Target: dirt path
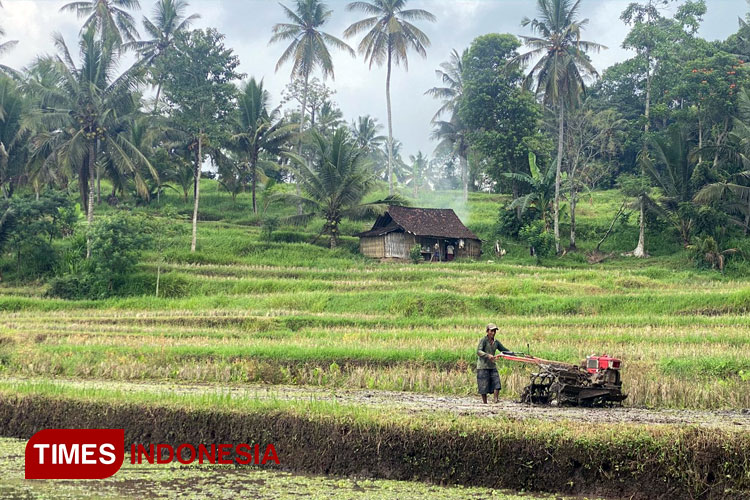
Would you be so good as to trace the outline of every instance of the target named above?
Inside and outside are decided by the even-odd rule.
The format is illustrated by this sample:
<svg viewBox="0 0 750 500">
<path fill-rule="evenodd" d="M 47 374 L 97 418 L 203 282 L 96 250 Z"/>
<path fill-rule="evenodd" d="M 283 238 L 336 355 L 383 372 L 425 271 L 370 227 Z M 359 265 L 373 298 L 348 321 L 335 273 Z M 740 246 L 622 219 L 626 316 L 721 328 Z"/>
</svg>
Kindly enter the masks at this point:
<svg viewBox="0 0 750 500">
<path fill-rule="evenodd" d="M 54 383 L 79 388 L 93 388 L 132 392 L 164 392 L 174 394 L 229 394 L 233 397 L 287 400 L 335 401 L 341 404 L 364 405 L 387 408 L 396 408 L 416 414 L 435 411 L 446 411 L 461 415 L 476 415 L 500 418 L 549 420 L 554 421 L 567 420 L 596 423 L 677 424 L 727 428 L 750 432 L 750 409 L 732 410 L 691 410 L 630 408 L 582 408 L 530 406 L 501 398 L 500 403 L 483 405 L 479 397 L 457 396 L 374 390 L 352 390 L 333 388 L 302 386 L 256 385 L 178 384 L 170 382 L 133 382 L 67 379 L 55 379 Z M 49 379 L 12 378 L 0 378 L 4 382 L 17 383 L 38 381 L 48 383 Z"/>
</svg>

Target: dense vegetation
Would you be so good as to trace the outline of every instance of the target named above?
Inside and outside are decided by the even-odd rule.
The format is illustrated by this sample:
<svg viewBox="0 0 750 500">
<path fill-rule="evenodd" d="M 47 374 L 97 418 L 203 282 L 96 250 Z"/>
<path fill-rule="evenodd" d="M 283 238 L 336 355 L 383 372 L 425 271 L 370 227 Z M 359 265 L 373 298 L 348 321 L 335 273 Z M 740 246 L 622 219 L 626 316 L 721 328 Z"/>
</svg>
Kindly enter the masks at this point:
<svg viewBox="0 0 750 500">
<path fill-rule="evenodd" d="M 95 264 L 82 262 L 97 258 L 95 215 L 147 206 L 167 220 L 178 212 L 193 218 L 191 252 L 198 246 L 198 222 L 224 216 L 200 203 L 201 175 L 217 179 L 233 207 L 249 191 L 252 200 L 241 202 L 247 224 L 301 233 L 293 224 L 314 224 L 306 229 L 326 237 L 333 248 L 347 233 L 348 221 L 370 217 L 390 203 L 422 203 L 423 194 L 462 188 L 464 201 L 475 190 L 506 195 L 473 225 L 485 239 L 511 248 L 517 241 L 535 249 L 538 258 L 584 250 L 593 263 L 630 250 L 638 257 L 690 250 L 697 265 L 722 271 L 747 250 L 750 101 L 746 60 L 750 55 L 750 30 L 745 19 L 726 40 L 709 42 L 696 35 L 706 8 L 704 0 L 649 0 L 628 5 L 620 19 L 631 28 L 623 44 L 635 54 L 598 74 L 588 55 L 604 48 L 586 38 L 585 6 L 573 0 L 539 0 L 537 17 L 521 21 L 533 35 L 490 34 L 477 37 L 466 50 L 455 50 L 437 72 L 441 84 L 425 92 L 438 100 L 433 125 L 437 146 L 432 159 L 420 152 L 406 162 L 391 127 L 390 80 L 393 68 L 407 64 L 410 51 L 424 56 L 431 43 L 424 27 L 436 17 L 401 0 L 352 3 L 349 10 L 371 14 L 348 27 L 342 39 L 326 31 L 334 12 L 318 0 L 299 0 L 281 9 L 287 20 L 272 27 L 271 45 L 285 44 L 276 69 L 291 65 L 291 81 L 278 108 L 260 80 L 237 73 L 238 59 L 217 29 L 190 29 L 198 18 L 184 1 L 159 0 L 143 25 L 147 36 L 140 39 L 134 15 L 139 3 L 93 0 L 66 4 L 64 9 L 85 18 L 77 48 L 57 35 L 55 56 L 41 56 L 25 69 L 3 68 L 0 76 L 0 265 L 5 281 L 21 283 L 33 278 L 54 281 L 54 295 L 97 297 L 121 294 L 125 279 L 83 279 L 79 273 L 102 274 Z M 388 134 L 371 116 L 360 116 L 348 126 L 334 99 L 334 90 L 315 77 L 334 75 L 332 49 L 355 55 L 345 40 L 363 35 L 356 48 L 369 64 L 387 67 Z M 579 225 L 588 199 L 602 189 L 618 189 L 619 210 L 607 211 L 594 228 Z M 132 243 L 138 248 L 153 247 L 169 222 L 152 221 L 150 232 L 121 219 L 120 230 L 140 231 L 148 241 Z M 132 259 L 113 273 L 124 278 L 139 254 L 123 249 Z M 133 53 L 137 60 L 131 67 L 119 68 Z M 460 195 L 443 203 L 460 208 Z M 181 193 L 184 203 L 175 203 L 169 192 Z M 637 219 L 640 231 L 634 236 L 629 226 Z M 192 200 L 192 213 L 183 209 Z"/>
<path fill-rule="evenodd" d="M 474 393 L 475 345 L 487 321 L 499 323 L 503 345 L 550 359 L 576 363 L 593 351 L 621 357 L 626 405 L 652 408 L 733 409 L 750 407 L 750 291 L 750 180 L 750 14 L 726 40 L 709 42 L 696 35 L 707 6 L 703 0 L 647 0 L 627 6 L 620 17 L 630 30 L 624 43 L 635 55 L 597 74 L 589 55 L 602 47 L 586 38 L 585 4 L 571 0 L 538 0 L 538 17 L 521 21 L 534 35 L 486 34 L 451 55 L 438 71 L 439 84 L 426 92 L 436 98 L 434 155 L 402 156 L 403 146 L 393 135 L 390 90 L 392 70 L 430 49 L 426 31 L 435 16 L 402 0 L 355 1 L 348 9 L 366 15 L 338 37 L 328 31 L 334 12 L 318 0 L 294 0 L 279 11 L 287 20 L 268 29 L 281 57 L 276 69 L 291 69 L 291 80 L 279 102 L 264 89 L 262 78 L 238 74 L 239 60 L 217 29 L 191 29 L 197 18 L 182 0 L 158 0 L 140 40 L 133 15 L 140 6 L 133 0 L 85 0 L 64 7 L 85 19 L 76 48 L 58 36 L 58 55 L 40 57 L 26 69 L 0 68 L 0 408 L 1 434 L 28 437 L 30 429 L 54 424 L 125 425 L 134 439 L 183 428 L 185 440 L 202 439 L 206 425 L 228 441 L 238 437 L 226 424 L 241 413 L 242 424 L 278 440 L 290 427 L 310 448 L 289 457 L 291 467 L 310 472 L 372 475 L 471 484 L 476 465 L 466 461 L 465 450 L 519 456 L 519 462 L 502 461 L 501 480 L 487 473 L 481 485 L 582 493 L 642 494 L 643 484 L 666 497 L 730 497 L 747 493 L 747 432 L 670 426 L 588 425 L 478 418 L 439 412 L 422 421 L 411 413 L 312 401 L 262 401 L 228 395 L 164 395 L 177 383 L 202 383 L 207 388 L 265 385 L 397 391 L 457 396 Z M 485 243 L 482 258 L 448 263 L 380 263 L 360 256 L 357 237 L 388 204 L 452 208 Z M 334 75 L 332 48 L 355 56 L 345 40 L 357 37 L 357 51 L 368 64 L 386 66 L 387 134 L 372 116 L 357 116 L 348 125 L 330 87 L 316 77 Z M 500 362 L 504 398 L 516 398 L 529 376 L 525 365 Z M 341 449 L 375 451 L 322 464 L 317 446 L 332 446 L 332 435 Z M 134 394 L 110 390 L 116 380 L 145 385 Z M 76 378 L 105 387 L 91 390 L 76 386 Z"/>
</svg>

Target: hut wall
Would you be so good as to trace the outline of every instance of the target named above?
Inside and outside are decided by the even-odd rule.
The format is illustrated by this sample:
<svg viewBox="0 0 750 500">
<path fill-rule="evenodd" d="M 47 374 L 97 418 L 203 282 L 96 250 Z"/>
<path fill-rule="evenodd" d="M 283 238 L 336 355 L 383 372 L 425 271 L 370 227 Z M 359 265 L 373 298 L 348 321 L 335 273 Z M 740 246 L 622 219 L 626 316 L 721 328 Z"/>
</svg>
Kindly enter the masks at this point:
<svg viewBox="0 0 750 500">
<path fill-rule="evenodd" d="M 385 235 L 385 258 L 393 258 L 408 259 L 410 250 L 415 243 L 415 239 L 413 235 L 409 235 L 403 232 L 392 232 Z"/>
<path fill-rule="evenodd" d="M 477 258 L 481 256 L 481 241 L 472 239 L 464 239 L 465 245 L 463 249 L 457 249 L 457 257 L 462 257 Z"/>
<path fill-rule="evenodd" d="M 375 237 L 364 237 L 360 238 L 360 252 L 367 257 L 376 258 L 385 258 L 385 236 L 377 236 Z"/>
</svg>

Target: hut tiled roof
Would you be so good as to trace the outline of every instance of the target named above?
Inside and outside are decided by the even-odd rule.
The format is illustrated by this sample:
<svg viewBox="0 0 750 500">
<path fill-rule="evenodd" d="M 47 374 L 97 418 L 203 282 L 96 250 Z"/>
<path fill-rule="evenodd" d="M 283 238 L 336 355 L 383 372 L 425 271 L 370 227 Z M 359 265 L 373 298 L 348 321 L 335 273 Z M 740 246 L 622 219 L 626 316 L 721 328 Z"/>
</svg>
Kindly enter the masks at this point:
<svg viewBox="0 0 750 500">
<path fill-rule="evenodd" d="M 363 237 L 381 236 L 394 231 L 403 230 L 408 233 L 423 237 L 480 239 L 464 225 L 452 209 L 410 208 L 412 207 L 390 206 L 383 216 L 379 217 L 371 230 L 357 235 Z"/>
</svg>

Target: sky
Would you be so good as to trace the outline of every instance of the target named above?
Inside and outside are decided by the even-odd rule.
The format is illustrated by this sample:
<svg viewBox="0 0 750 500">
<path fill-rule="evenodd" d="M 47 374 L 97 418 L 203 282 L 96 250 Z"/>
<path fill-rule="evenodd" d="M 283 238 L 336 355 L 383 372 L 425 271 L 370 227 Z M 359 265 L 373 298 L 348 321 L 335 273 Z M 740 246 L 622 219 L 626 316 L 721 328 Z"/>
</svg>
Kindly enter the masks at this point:
<svg viewBox="0 0 750 500">
<path fill-rule="evenodd" d="M 531 34 L 519 24 L 524 17 L 534 17 L 537 3 L 532 0 L 409 0 L 409 7 L 427 9 L 437 17 L 436 23 L 418 23 L 432 41 L 425 59 L 414 53 L 410 53 L 408 72 L 402 67 L 394 69 L 391 86 L 394 137 L 402 141 L 406 158 L 420 150 L 430 156 L 436 144 L 430 140 L 430 121 L 439 103 L 423 93 L 428 89 L 440 84 L 434 72 L 454 48 L 462 52 L 475 37 L 489 33 Z M 287 65 L 275 72 L 276 62 L 286 46 L 282 44 L 268 45 L 273 24 L 286 21 L 278 2 L 271 0 L 190 0 L 189 13 L 199 13 L 202 17 L 194 27 L 214 27 L 226 35 L 226 45 L 234 50 L 241 60 L 240 71 L 263 80 L 275 103 L 279 103 L 284 86 L 289 82 L 291 66 Z M 19 44 L 2 58 L 2 63 L 18 69 L 30 64 L 38 54 L 53 54 L 52 32 L 61 32 L 72 48 L 82 22 L 72 13 L 61 13 L 59 8 L 69 0 L 2 0 L 4 9 L 0 11 L 0 25 L 7 31 L 4 40 L 18 40 Z M 349 123 L 360 115 L 370 114 L 385 126 L 387 122 L 385 94 L 385 68 L 373 67 L 372 71 L 360 56 L 353 58 L 343 52 L 333 51 L 335 78 L 325 83 L 336 91 L 334 98 Z M 583 38 L 606 45 L 609 49 L 591 55 L 594 65 L 600 72 L 612 64 L 632 56 L 620 46 L 629 28 L 618 19 L 630 0 L 582 0 L 580 15 L 590 20 Z M 708 11 L 698 35 L 710 40 L 723 39 L 738 29 L 737 17 L 749 10 L 745 0 L 707 0 Z M 323 30 L 340 38 L 348 25 L 362 17 L 361 13 L 346 11 L 347 0 L 326 0 L 333 13 Z M 142 10 L 136 13 L 137 20 L 151 14 L 155 0 L 140 0 Z M 360 39 L 346 40 L 355 48 Z M 288 6 L 292 0 L 282 0 Z"/>
</svg>

